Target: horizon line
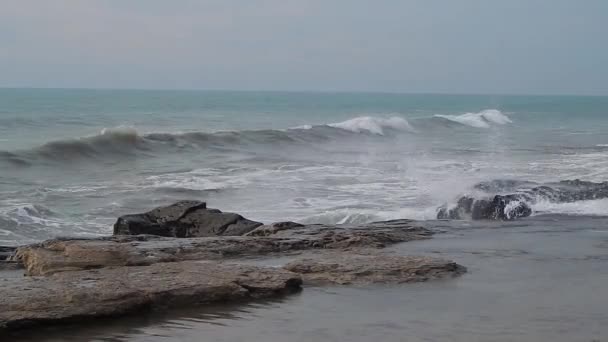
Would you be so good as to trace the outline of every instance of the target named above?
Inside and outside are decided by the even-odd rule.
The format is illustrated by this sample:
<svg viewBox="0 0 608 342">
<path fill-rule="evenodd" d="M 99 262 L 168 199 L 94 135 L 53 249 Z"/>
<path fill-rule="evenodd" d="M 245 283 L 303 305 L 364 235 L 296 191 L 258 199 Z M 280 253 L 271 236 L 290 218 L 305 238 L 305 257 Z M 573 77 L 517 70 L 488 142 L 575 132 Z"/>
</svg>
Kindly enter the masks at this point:
<svg viewBox="0 0 608 342">
<path fill-rule="evenodd" d="M 333 90 L 325 89 L 313 90 L 309 89 L 291 90 L 261 89 L 233 89 L 211 88 L 150 88 L 128 87 L 124 88 L 102 87 L 52 87 L 30 86 L 0 86 L 0 90 L 83 90 L 120 91 L 165 91 L 188 92 L 224 92 L 247 93 L 289 93 L 312 94 L 357 94 L 412 95 L 423 95 L 435 96 L 439 95 L 450 96 L 524 96 L 551 97 L 557 96 L 572 97 L 608 97 L 608 94 L 583 94 L 561 93 L 502 93 L 464 92 L 460 93 L 456 92 L 445 92 L 413 91 L 409 92 L 403 91 L 356 90 Z"/>
</svg>

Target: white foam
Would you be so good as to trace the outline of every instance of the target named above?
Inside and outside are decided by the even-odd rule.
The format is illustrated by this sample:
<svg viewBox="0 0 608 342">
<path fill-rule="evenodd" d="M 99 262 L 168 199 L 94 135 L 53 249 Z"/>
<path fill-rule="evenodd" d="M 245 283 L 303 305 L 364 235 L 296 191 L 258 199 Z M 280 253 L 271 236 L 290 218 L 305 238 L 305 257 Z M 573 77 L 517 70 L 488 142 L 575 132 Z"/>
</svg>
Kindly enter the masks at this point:
<svg viewBox="0 0 608 342">
<path fill-rule="evenodd" d="M 512 120 L 507 116 L 498 110 L 494 109 L 489 109 L 476 113 L 467 113 L 459 115 L 434 115 L 437 117 L 445 119 L 462 124 L 468 126 L 478 128 L 487 128 L 491 127 L 491 124 L 503 125 L 507 124 L 512 123 Z"/>
<path fill-rule="evenodd" d="M 367 116 L 362 117 L 358 117 L 338 123 L 327 124 L 328 126 L 345 130 L 357 133 L 367 132 L 378 135 L 384 135 L 384 129 L 392 129 L 402 131 L 414 131 L 413 127 L 409 123 L 406 119 L 399 117 L 383 118 Z"/>
<path fill-rule="evenodd" d="M 107 128 L 103 128 L 100 132 L 98 137 L 108 138 L 113 139 L 118 139 L 124 141 L 135 142 L 139 137 L 139 133 L 135 128 L 128 126 L 116 126 L 118 127 Z"/>
<path fill-rule="evenodd" d="M 507 219 L 511 219 L 517 217 L 511 216 L 516 213 L 517 213 L 517 210 L 516 210 L 519 206 L 523 204 L 522 201 L 512 201 L 508 203 L 507 204 L 504 209 L 503 213 L 504 213 Z"/>
<path fill-rule="evenodd" d="M 380 217 L 375 214 L 372 210 L 360 209 L 340 209 L 336 210 L 332 210 L 317 214 L 312 215 L 301 219 L 300 222 L 307 224 L 362 224 L 376 221 L 380 221 Z"/>
<path fill-rule="evenodd" d="M 299 130 L 309 130 L 313 128 L 313 126 L 308 124 L 306 125 L 297 126 L 290 129 Z"/>
<path fill-rule="evenodd" d="M 596 200 L 589 200 L 566 203 L 558 203 L 547 201 L 541 201 L 533 205 L 532 208 L 535 214 L 554 214 L 577 215 L 602 216 L 608 215 L 608 199 L 600 199 Z"/>
<path fill-rule="evenodd" d="M 488 109 L 490 110 L 485 110 L 479 113 L 486 120 L 490 122 L 502 125 L 512 123 L 512 120 L 507 116 L 498 110 L 494 109 Z"/>
<path fill-rule="evenodd" d="M 192 190 L 215 190 L 240 188 L 250 183 L 249 179 L 243 175 L 230 175 L 225 172 L 212 169 L 199 169 L 181 173 L 173 173 L 160 175 L 148 176 L 141 183 L 137 185 L 138 187 L 169 188 L 180 188 Z M 259 174 L 255 172 L 250 172 L 246 175 L 253 178 Z"/>
<path fill-rule="evenodd" d="M 20 203 L 12 206 L 3 208 L 0 211 L 0 217 L 12 221 L 18 225 L 22 225 L 35 224 L 44 226 L 57 227 L 60 225 L 58 220 L 51 218 L 52 212 L 48 209 L 42 206 L 28 203 Z"/>
</svg>

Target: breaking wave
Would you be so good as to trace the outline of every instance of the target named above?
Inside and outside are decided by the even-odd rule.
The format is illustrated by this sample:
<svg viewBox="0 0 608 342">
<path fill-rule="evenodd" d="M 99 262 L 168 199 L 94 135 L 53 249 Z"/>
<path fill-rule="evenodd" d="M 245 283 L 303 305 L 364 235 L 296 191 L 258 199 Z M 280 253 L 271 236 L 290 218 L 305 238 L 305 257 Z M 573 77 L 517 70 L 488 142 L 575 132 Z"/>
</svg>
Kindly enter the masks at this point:
<svg viewBox="0 0 608 342">
<path fill-rule="evenodd" d="M 445 205 L 437 209 L 437 219 L 470 219 L 511 220 L 532 215 L 551 214 L 602 216 L 608 216 L 608 182 L 597 182 L 582 181 L 577 179 L 543 184 L 533 182 L 509 180 L 497 180 L 479 183 L 475 187 L 476 193 L 472 195 L 467 195 L 460 197 L 455 205 Z"/>
<path fill-rule="evenodd" d="M 212 149 L 224 151 L 237 150 L 241 148 L 251 149 L 257 147 L 266 148 L 270 145 L 282 144 L 281 146 L 291 145 L 313 144 L 342 139 L 380 139 L 401 134 L 416 134 L 424 133 L 402 117 L 384 117 L 362 116 L 335 123 L 302 126 L 283 130 L 254 130 L 207 132 L 167 133 L 141 133 L 131 127 L 122 126 L 102 129 L 98 135 L 52 141 L 29 150 L 0 151 L 0 161 L 15 166 L 29 166 L 41 162 L 45 163 L 86 160 L 113 160 L 121 157 L 144 156 L 154 156 L 165 152 L 174 153 L 189 149 L 197 150 L 204 149 Z M 490 123 L 503 125 L 512 121 L 498 110 L 486 110 L 479 113 L 471 113 L 455 116 L 435 116 L 474 127 L 489 127 Z M 433 118 L 417 119 L 421 129 L 433 123 Z"/>
<path fill-rule="evenodd" d="M 435 117 L 447 120 L 464 125 L 477 128 L 490 128 L 494 124 L 499 125 L 503 125 L 507 124 L 512 123 L 511 119 L 500 111 L 495 109 L 489 109 L 476 113 L 467 113 L 459 115 L 435 115 Z"/>
<path fill-rule="evenodd" d="M 399 131 L 406 131 L 413 132 L 414 130 L 407 120 L 400 117 L 392 117 L 387 119 L 365 116 L 367 117 L 359 117 L 344 121 L 344 122 L 329 124 L 330 127 L 338 128 L 356 133 L 368 132 L 373 134 L 384 135 L 384 131 L 387 129 L 391 129 Z"/>
</svg>

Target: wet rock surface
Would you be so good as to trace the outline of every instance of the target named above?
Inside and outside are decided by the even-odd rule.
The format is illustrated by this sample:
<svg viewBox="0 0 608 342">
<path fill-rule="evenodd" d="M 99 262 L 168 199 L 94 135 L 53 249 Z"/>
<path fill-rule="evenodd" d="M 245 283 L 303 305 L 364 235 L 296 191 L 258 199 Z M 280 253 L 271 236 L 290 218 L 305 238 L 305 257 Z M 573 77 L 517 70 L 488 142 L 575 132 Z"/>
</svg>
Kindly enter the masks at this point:
<svg viewBox="0 0 608 342">
<path fill-rule="evenodd" d="M 309 258 L 294 261 L 285 265 L 285 269 L 302 275 L 305 284 L 320 285 L 329 284 L 350 285 L 348 284 L 365 285 L 377 283 L 386 284 L 394 284 L 416 282 L 423 282 L 431 280 L 456 277 L 466 272 L 466 268 L 452 261 L 442 259 L 426 257 L 377 255 L 337 255 L 330 258 Z"/>
<path fill-rule="evenodd" d="M 595 183 L 576 179 L 543 184 L 510 180 L 496 180 L 477 184 L 475 188 L 482 192 L 496 194 L 478 198 L 467 196 L 461 197 L 454 208 L 440 207 L 437 214 L 437 219 L 445 219 L 502 220 L 512 220 L 532 215 L 533 211 L 531 206 L 540 201 L 544 201 L 556 203 L 569 203 L 580 201 L 608 198 L 608 182 Z"/>
<path fill-rule="evenodd" d="M 161 263 L 144 267 L 111 267 L 94 270 L 60 273 L 46 277 L 7 278 L 1 281 L 2 291 L 0 298 L 0 329 L 18 328 L 38 323 L 46 323 L 106 316 L 116 316 L 139 310 L 201 304 L 222 301 L 230 301 L 269 297 L 291 293 L 299 290 L 301 282 L 300 275 L 281 269 L 209 262 L 177 262 L 175 263 Z"/>
<path fill-rule="evenodd" d="M 433 234 L 429 230 L 415 225 L 411 220 L 396 220 L 355 226 L 310 225 L 279 224 L 259 227 L 259 231 L 253 232 L 248 236 L 191 238 L 176 239 L 149 235 L 129 236 L 117 236 L 94 239 L 58 239 L 19 248 L 16 252 L 14 259 L 22 262 L 28 275 L 44 275 L 59 272 L 115 266 L 134 266 L 149 265 L 161 262 L 174 262 L 188 260 L 214 260 L 284 253 L 296 253 L 307 250 L 318 249 L 380 248 L 396 243 L 428 238 Z M 288 226 L 292 229 L 276 230 L 276 226 L 283 227 Z"/>
<path fill-rule="evenodd" d="M 160 236 L 185 238 L 192 237 L 223 236 L 235 236 L 242 235 L 262 225 L 262 223 L 249 220 L 235 213 L 224 213 L 217 209 L 208 209 L 205 202 L 195 201 L 181 201 L 168 206 L 157 208 L 145 213 L 139 214 L 125 215 L 119 218 L 114 226 L 114 235 L 132 235 L 147 234 Z"/>
<path fill-rule="evenodd" d="M 474 220 L 480 220 L 484 219 L 491 220 L 513 220 L 518 218 L 527 217 L 532 214 L 532 208 L 518 195 L 497 195 L 490 199 L 477 199 L 467 196 L 460 198 L 455 208 L 440 208 L 437 215 L 437 219 L 463 219 L 470 218 Z"/>
<path fill-rule="evenodd" d="M 382 248 L 397 243 L 430 238 L 433 233 L 409 220 L 397 220 L 359 225 L 304 225 L 293 222 L 282 222 L 266 225 L 247 220 L 238 215 L 207 208 L 203 202 L 181 201 L 171 206 L 158 208 L 144 214 L 122 216 L 117 222 L 113 236 L 88 239 L 78 238 L 59 238 L 16 248 L 0 249 L 3 264 L 24 268 L 25 277 L 18 276 L 24 272 L 3 270 L 0 263 L 0 284 L 4 292 L 0 299 L 0 330 L 18 328 L 37 323 L 46 323 L 103 316 L 117 316 L 146 309 L 277 296 L 297 291 L 302 283 L 302 275 L 309 283 L 357 284 L 380 283 L 404 283 L 453 276 L 465 272 L 463 267 L 448 261 L 427 258 L 388 256 L 379 252 Z M 271 258 L 302 257 L 283 268 L 247 264 L 261 256 Z M 134 235 L 140 232 L 154 233 Z"/>
</svg>

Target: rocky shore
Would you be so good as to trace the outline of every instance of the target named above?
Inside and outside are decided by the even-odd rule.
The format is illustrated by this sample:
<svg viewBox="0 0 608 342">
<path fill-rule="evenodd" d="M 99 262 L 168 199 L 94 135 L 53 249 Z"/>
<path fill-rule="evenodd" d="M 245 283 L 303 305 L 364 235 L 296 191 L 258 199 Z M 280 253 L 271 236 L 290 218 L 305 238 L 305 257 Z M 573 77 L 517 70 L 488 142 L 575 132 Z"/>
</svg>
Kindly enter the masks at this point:
<svg viewBox="0 0 608 342">
<path fill-rule="evenodd" d="M 106 316 L 116 316 L 151 310 L 216 302 L 239 301 L 287 295 L 301 290 L 302 285 L 321 286 L 326 284 L 353 285 L 418 282 L 458 276 L 467 271 L 464 267 L 448 260 L 424 257 L 392 255 L 383 252 L 381 248 L 397 243 L 431 238 L 432 232 L 408 220 L 398 220 L 359 225 L 304 225 L 292 222 L 285 222 L 268 225 L 249 220 L 237 214 L 207 208 L 204 202 L 182 201 L 169 206 L 158 208 L 146 213 L 120 217 L 115 224 L 113 236 L 90 239 L 60 238 L 18 248 L 0 247 L 0 284 L 3 294 L 0 298 L 0 332 L 38 324 L 48 324 Z M 281 267 L 256 266 L 248 262 L 253 258 L 273 258 L 288 256 L 294 259 Z M 20 269 L 26 276 L 15 276 L 15 269 Z"/>
</svg>

